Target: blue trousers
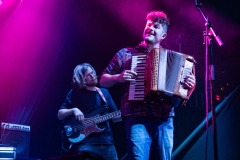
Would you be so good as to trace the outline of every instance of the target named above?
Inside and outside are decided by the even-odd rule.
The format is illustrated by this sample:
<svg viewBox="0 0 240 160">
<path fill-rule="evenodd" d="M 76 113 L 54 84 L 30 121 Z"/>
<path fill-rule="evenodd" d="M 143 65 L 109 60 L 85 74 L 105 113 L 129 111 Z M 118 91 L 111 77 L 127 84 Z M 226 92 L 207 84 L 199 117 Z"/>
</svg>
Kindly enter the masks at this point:
<svg viewBox="0 0 240 160">
<path fill-rule="evenodd" d="M 114 145 L 86 145 L 82 146 L 79 146 L 78 149 L 80 151 L 86 151 L 95 153 L 99 155 L 103 158 L 107 160 L 118 160 L 117 153 Z"/>
<path fill-rule="evenodd" d="M 173 122 L 173 117 L 165 118 L 143 117 L 127 117 L 125 122 L 126 132 L 126 136 L 128 155 L 128 159 L 131 160 L 149 160 L 147 159 L 156 160 L 171 160 L 171 157 L 173 145 L 173 133 L 174 129 Z"/>
</svg>

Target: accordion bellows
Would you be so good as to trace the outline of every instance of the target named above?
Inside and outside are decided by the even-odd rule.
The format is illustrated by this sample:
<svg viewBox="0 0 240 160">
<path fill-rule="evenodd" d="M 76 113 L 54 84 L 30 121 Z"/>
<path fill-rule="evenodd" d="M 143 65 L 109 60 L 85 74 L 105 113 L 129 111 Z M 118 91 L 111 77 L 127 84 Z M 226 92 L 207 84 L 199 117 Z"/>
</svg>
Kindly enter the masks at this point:
<svg viewBox="0 0 240 160">
<path fill-rule="evenodd" d="M 185 77 L 191 73 L 195 74 L 194 66 L 195 62 L 194 58 L 192 56 L 178 52 L 162 48 L 154 48 L 147 54 L 141 54 L 133 55 L 132 58 L 131 70 L 136 71 L 138 75 L 135 82 L 130 82 L 129 95 L 129 101 L 143 101 L 147 99 L 153 100 L 166 97 L 178 97 L 184 100 L 188 100 L 191 94 L 194 89 L 189 90 L 183 87 L 182 83 L 183 83 Z"/>
</svg>

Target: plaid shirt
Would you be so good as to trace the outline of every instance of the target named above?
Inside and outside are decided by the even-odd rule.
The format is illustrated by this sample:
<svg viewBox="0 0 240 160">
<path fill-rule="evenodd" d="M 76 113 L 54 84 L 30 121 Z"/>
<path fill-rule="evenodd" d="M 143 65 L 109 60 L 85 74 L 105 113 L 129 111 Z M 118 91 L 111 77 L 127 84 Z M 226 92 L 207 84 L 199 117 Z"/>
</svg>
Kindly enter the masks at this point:
<svg viewBox="0 0 240 160">
<path fill-rule="evenodd" d="M 137 102 L 132 102 L 128 101 L 129 86 L 130 84 L 131 83 L 127 82 L 123 84 L 124 90 L 124 94 L 121 99 L 121 108 L 122 116 L 144 116 L 161 117 L 165 117 L 174 116 L 174 110 L 172 106 L 168 104 L 159 103 L 155 103 Z M 142 54 L 146 54 L 150 52 L 145 48 L 139 45 L 140 46 L 138 46 L 134 48 L 124 48 L 118 51 L 111 61 L 110 63 L 105 69 L 102 74 L 111 74 L 109 75 L 119 74 L 123 72 L 121 71 L 127 70 L 131 70 L 131 65 L 132 57 L 133 55 Z"/>
</svg>

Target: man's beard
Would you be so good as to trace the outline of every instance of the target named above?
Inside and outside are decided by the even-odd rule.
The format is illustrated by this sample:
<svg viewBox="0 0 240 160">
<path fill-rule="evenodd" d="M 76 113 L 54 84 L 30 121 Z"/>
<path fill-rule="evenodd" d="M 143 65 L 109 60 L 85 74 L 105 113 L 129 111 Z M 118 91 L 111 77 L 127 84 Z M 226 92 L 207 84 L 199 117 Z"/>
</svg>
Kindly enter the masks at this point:
<svg viewBox="0 0 240 160">
<path fill-rule="evenodd" d="M 97 86 L 98 82 L 98 79 L 97 78 L 92 81 L 88 83 L 86 83 L 86 86 L 91 86 L 89 87 Z"/>
</svg>

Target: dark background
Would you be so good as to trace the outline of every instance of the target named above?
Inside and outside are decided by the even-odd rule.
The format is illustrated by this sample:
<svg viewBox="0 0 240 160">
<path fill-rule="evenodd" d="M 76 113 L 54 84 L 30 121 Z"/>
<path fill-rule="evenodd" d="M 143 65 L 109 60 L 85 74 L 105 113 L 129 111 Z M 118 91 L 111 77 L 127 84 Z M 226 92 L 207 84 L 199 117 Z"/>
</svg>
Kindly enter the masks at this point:
<svg viewBox="0 0 240 160">
<path fill-rule="evenodd" d="M 197 62 L 196 66 L 197 86 L 191 98 L 185 107 L 176 110 L 174 148 L 178 147 L 187 136 L 201 123 L 205 116 L 204 86 L 205 58 L 205 47 L 203 43 L 203 31 L 205 31 L 205 21 L 196 8 L 194 0 L 183 1 L 179 0 L 172 1 L 158 0 L 72 0 L 65 1 L 57 0 L 46 1 L 28 0 L 19 1 L 14 0 L 5 0 L 0 7 L 0 75 L 0 122 L 27 125 L 31 126 L 30 153 L 30 158 L 46 158 L 59 156 L 61 149 L 61 125 L 57 118 L 57 112 L 70 88 L 73 69 L 78 64 L 87 62 L 93 65 L 99 76 L 116 52 L 122 48 L 134 46 L 140 43 L 142 39 L 142 33 L 145 26 L 145 19 L 147 12 L 154 10 L 163 10 L 171 20 L 167 38 L 162 43 L 162 47 L 174 50 L 194 56 Z M 202 0 L 202 9 L 208 17 L 216 32 L 224 42 L 224 46 L 220 47 L 213 40 L 213 55 L 216 79 L 214 91 L 220 96 L 220 100 L 215 102 L 217 106 L 240 82 L 239 66 L 240 34 L 239 27 L 240 23 L 239 2 L 223 0 Z M 126 154 L 124 123 L 120 122 L 112 125 L 117 150 L 120 159 Z M 120 107 L 121 86 L 117 85 L 109 89 L 117 106 Z M 8 6 L 3 6 L 7 1 L 13 3 Z"/>
</svg>

